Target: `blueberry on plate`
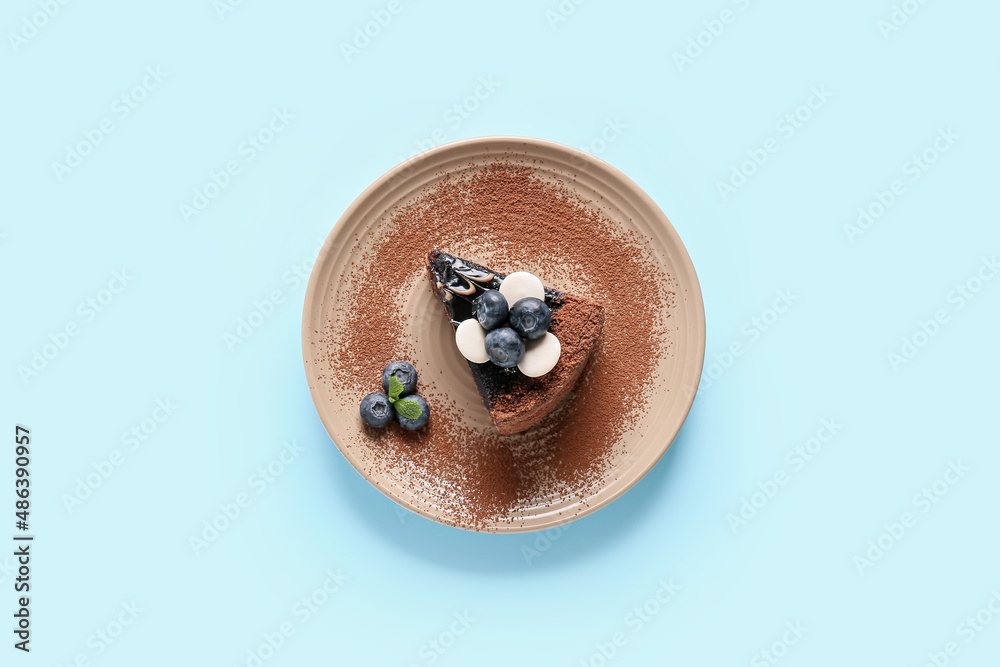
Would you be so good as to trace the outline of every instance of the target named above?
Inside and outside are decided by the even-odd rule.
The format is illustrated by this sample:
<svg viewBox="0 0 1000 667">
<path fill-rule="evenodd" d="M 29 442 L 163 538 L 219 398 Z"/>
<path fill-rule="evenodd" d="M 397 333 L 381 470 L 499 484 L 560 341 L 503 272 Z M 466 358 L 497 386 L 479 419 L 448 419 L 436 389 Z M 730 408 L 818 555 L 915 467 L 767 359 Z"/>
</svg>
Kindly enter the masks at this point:
<svg viewBox="0 0 1000 667">
<path fill-rule="evenodd" d="M 377 428 L 381 428 L 387 425 L 394 417 L 395 412 L 387 395 L 380 392 L 372 392 L 363 397 L 360 406 L 360 413 L 363 420 L 369 425 Z"/>
<path fill-rule="evenodd" d="M 390 391 L 390 377 L 394 376 L 403 384 L 403 390 L 401 395 L 405 396 L 414 392 L 417 384 L 417 372 L 414 366 L 410 363 L 406 361 L 394 361 L 387 365 L 383 372 L 382 381 L 383 390 L 387 393 Z"/>
<path fill-rule="evenodd" d="M 488 333 L 485 339 L 488 357 L 495 365 L 505 368 L 513 368 L 519 363 L 525 351 L 525 344 L 520 335 L 510 327 L 503 327 L 492 330 Z"/>
<path fill-rule="evenodd" d="M 396 402 L 396 416 L 402 428 L 408 430 L 416 430 L 422 428 L 427 425 L 429 418 L 429 407 L 426 401 L 421 397 L 414 394 Z M 411 402 L 418 404 L 420 409 L 420 414 L 414 418 L 406 417 L 401 411 L 407 410 L 400 405 L 400 403 Z"/>
<path fill-rule="evenodd" d="M 529 340 L 535 340 L 545 335 L 551 324 L 551 312 L 549 308 L 542 300 L 532 297 L 526 297 L 517 301 L 509 310 L 509 321 L 510 327 L 523 337 Z"/>
<path fill-rule="evenodd" d="M 503 294 L 496 290 L 488 290 L 475 299 L 473 306 L 476 317 L 484 329 L 491 330 L 504 324 L 508 317 L 509 305 Z"/>
</svg>

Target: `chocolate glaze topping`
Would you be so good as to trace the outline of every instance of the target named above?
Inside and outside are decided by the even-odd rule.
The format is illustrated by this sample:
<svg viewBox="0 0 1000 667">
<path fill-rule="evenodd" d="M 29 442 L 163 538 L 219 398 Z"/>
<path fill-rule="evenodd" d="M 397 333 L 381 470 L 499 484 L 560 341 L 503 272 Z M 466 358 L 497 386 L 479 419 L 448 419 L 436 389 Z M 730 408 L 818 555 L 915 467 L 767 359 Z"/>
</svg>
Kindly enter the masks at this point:
<svg viewBox="0 0 1000 667">
<path fill-rule="evenodd" d="M 473 302 L 479 295 L 488 290 L 498 290 L 506 274 L 493 271 L 468 260 L 464 260 L 438 250 L 433 250 L 429 255 L 428 260 L 435 279 L 435 285 L 448 311 L 453 327 L 457 328 L 462 321 L 474 317 Z M 545 302 L 553 312 L 559 308 L 565 295 L 557 290 L 545 287 Z"/>
</svg>

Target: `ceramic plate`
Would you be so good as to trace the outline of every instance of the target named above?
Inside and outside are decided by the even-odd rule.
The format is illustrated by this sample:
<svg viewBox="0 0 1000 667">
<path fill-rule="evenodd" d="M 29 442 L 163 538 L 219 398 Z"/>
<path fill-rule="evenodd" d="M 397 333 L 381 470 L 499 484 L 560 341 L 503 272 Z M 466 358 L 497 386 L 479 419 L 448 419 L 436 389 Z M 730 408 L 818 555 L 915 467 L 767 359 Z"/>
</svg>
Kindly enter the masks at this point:
<svg viewBox="0 0 1000 667">
<path fill-rule="evenodd" d="M 705 348 L 704 308 L 696 273 L 682 242 L 665 215 L 645 192 L 621 172 L 589 154 L 553 142 L 519 137 L 484 137 L 450 143 L 427 151 L 395 167 L 366 189 L 348 208 L 331 231 L 315 263 L 306 293 L 302 330 L 305 370 L 314 403 L 326 430 L 348 460 L 376 488 L 410 510 L 449 525 L 490 532 L 518 532 L 552 528 L 602 508 L 628 490 L 650 470 L 674 440 L 691 407 L 700 378 Z M 410 479 L 401 468 L 369 465 L 362 442 L 364 427 L 358 415 L 357 395 L 345 395 L 323 370 L 324 346 L 337 326 L 349 287 L 338 277 L 366 256 L 366 250 L 378 239 L 380 227 L 389 223 L 387 212 L 407 203 L 450 173 L 463 172 L 476 165 L 485 165 L 505 156 L 517 158 L 544 179 L 561 183 L 600 210 L 612 223 L 642 235 L 661 269 L 671 276 L 674 298 L 669 319 L 670 346 L 657 362 L 659 392 L 614 449 L 614 456 L 599 484 L 593 485 L 588 497 L 543 498 L 484 525 L 473 525 L 435 501 L 433 488 Z M 418 359 L 434 364 L 436 393 L 468 398 L 463 412 L 476 427 L 489 428 L 491 424 L 476 392 L 468 368 L 456 351 L 449 324 L 425 273 L 401 277 L 400 293 L 407 295 L 403 308 L 410 316 L 406 333 Z"/>
</svg>

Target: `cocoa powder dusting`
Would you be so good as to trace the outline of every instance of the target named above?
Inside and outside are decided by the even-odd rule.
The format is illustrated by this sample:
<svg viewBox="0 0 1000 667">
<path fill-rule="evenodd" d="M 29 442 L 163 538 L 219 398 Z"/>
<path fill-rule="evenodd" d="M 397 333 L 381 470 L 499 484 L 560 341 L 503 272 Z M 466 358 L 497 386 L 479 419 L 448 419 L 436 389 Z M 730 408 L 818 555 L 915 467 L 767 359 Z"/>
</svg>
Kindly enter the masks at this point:
<svg viewBox="0 0 1000 667">
<path fill-rule="evenodd" d="M 477 528 L 495 522 L 516 522 L 519 510 L 586 499 L 614 475 L 612 459 L 622 452 L 622 439 L 647 408 L 647 391 L 658 362 L 670 344 L 666 323 L 673 305 L 670 276 L 664 274 L 642 237 L 603 216 L 596 206 L 512 156 L 446 176 L 388 214 L 377 227 L 376 236 L 338 278 L 353 287 L 337 310 L 343 315 L 324 332 L 323 379 L 355 406 L 367 392 L 379 390 L 383 366 L 396 359 L 414 360 L 421 372 L 417 391 L 430 402 L 430 424 L 419 432 L 406 432 L 394 425 L 375 430 L 358 421 L 358 436 L 340 444 L 358 451 L 367 468 L 385 473 L 428 498 L 460 527 Z M 574 391 L 554 411 L 525 433 L 500 436 L 493 427 L 470 426 L 455 401 L 436 383 L 437 369 L 419 367 L 421 342 L 408 335 L 408 317 L 401 312 L 399 300 L 421 280 L 432 291 L 424 264 L 428 251 L 435 248 L 505 271 L 529 270 L 553 288 L 599 301 L 605 308 L 605 322 L 598 344 Z M 445 318 L 438 303 L 427 316 Z"/>
</svg>

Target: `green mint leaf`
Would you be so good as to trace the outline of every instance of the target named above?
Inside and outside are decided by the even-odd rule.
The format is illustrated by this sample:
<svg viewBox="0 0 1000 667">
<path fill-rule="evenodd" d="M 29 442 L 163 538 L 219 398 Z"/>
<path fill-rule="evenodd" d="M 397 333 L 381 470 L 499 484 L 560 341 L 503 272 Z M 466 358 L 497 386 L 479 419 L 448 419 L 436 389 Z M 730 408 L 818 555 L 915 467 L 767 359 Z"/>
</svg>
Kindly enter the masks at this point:
<svg viewBox="0 0 1000 667">
<path fill-rule="evenodd" d="M 404 389 L 402 382 L 394 375 L 389 378 L 389 398 L 390 402 L 395 403 Z"/>
<path fill-rule="evenodd" d="M 407 399 L 398 399 L 394 404 L 396 411 L 401 415 L 409 419 L 416 419 L 420 417 L 422 413 L 422 410 L 419 403 L 413 400 Z"/>
</svg>

